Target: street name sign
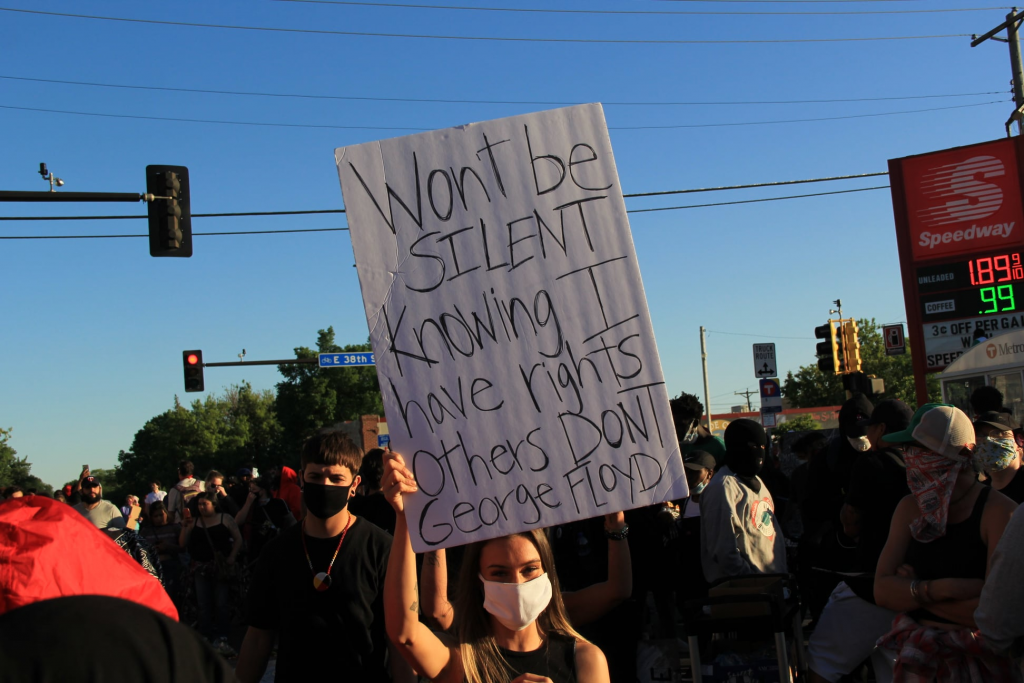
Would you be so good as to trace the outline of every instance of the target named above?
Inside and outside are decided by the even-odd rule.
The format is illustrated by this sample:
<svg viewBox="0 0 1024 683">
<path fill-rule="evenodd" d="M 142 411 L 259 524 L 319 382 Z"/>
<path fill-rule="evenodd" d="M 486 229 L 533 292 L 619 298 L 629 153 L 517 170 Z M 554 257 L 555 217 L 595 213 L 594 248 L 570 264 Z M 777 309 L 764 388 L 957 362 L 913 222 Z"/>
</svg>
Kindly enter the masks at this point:
<svg viewBox="0 0 1024 683">
<path fill-rule="evenodd" d="M 318 355 L 319 367 L 326 368 L 340 367 L 371 366 L 375 366 L 375 357 L 373 353 L 358 353 L 349 352 L 347 353 L 322 353 Z"/>
</svg>

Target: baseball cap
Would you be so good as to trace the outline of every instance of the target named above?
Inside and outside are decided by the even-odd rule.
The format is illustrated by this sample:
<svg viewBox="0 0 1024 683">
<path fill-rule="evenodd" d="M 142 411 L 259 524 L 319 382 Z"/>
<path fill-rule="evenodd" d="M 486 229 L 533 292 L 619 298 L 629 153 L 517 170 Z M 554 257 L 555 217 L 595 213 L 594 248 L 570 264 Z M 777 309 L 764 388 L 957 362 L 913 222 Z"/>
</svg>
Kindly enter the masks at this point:
<svg viewBox="0 0 1024 683">
<path fill-rule="evenodd" d="M 975 436 L 972 423 L 965 413 L 952 405 L 935 403 L 930 403 L 922 406 L 916 411 L 907 429 L 885 436 L 885 442 L 896 443 L 917 442 L 935 453 L 954 459 L 960 458 L 960 451 L 965 445 L 975 443 Z"/>
<path fill-rule="evenodd" d="M 864 427 L 882 424 L 886 425 L 886 433 L 899 432 L 908 428 L 913 416 L 913 411 L 902 401 L 895 399 L 886 399 L 875 406 L 869 417 L 858 422 L 858 426 Z"/>
<path fill-rule="evenodd" d="M 83 488 L 87 487 L 91 487 L 102 486 L 98 479 L 94 476 L 88 476 L 83 479 L 81 484 Z"/>
<path fill-rule="evenodd" d="M 1010 414 L 999 411 L 989 411 L 981 414 L 976 420 L 975 426 L 982 424 L 989 425 L 1003 431 L 1012 431 L 1018 429 L 1020 426 L 1014 418 Z"/>
<path fill-rule="evenodd" d="M 706 469 L 714 471 L 716 467 L 716 460 L 711 454 L 701 450 L 693 450 L 687 454 L 684 460 L 684 467 L 689 469 L 696 470 Z"/>
</svg>

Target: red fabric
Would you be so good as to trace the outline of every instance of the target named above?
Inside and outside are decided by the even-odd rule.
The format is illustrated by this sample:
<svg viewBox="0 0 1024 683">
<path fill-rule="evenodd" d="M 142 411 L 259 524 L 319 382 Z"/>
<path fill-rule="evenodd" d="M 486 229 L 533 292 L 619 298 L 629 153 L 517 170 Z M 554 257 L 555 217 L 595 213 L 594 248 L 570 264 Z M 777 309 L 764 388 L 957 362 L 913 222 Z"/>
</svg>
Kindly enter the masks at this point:
<svg viewBox="0 0 1024 683">
<path fill-rule="evenodd" d="M 905 614 L 899 614 L 894 621 L 892 630 L 877 641 L 877 647 L 895 652 L 897 656 L 893 683 L 1011 683 L 1015 680 L 1013 662 L 1008 656 L 996 654 L 989 649 L 980 632 L 964 627 L 951 631 L 923 626 Z"/>
<path fill-rule="evenodd" d="M 0 503 L 0 614 L 41 600 L 76 595 L 102 595 L 130 600 L 177 620 L 177 611 L 162 585 L 114 542 L 69 505 L 43 496 L 28 496 Z"/>
<path fill-rule="evenodd" d="M 274 492 L 274 497 L 279 498 L 285 501 L 296 520 L 301 520 L 302 516 L 301 503 L 301 491 L 298 485 L 298 476 L 296 471 L 288 467 L 282 467 L 281 473 L 280 486 L 278 490 Z"/>
</svg>

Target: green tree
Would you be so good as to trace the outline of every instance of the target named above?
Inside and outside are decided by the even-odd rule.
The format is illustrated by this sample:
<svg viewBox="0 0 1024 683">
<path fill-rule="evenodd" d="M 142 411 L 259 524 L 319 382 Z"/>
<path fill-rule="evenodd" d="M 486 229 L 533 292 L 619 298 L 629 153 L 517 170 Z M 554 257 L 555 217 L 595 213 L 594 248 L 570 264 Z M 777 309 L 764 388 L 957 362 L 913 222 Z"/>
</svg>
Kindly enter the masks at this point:
<svg viewBox="0 0 1024 683">
<path fill-rule="evenodd" d="M 875 399 L 896 398 L 912 406 L 917 405 L 912 364 L 912 351 L 908 340 L 906 353 L 899 356 L 887 356 L 879 325 L 874 320 L 860 319 L 858 323 L 862 372 L 882 378 L 885 382 L 885 393 Z M 842 404 L 846 399 L 841 376 L 823 372 L 815 364 L 800 367 L 795 374 L 791 371 L 787 373 L 782 389 L 783 396 L 795 407 L 816 407 Z M 930 400 L 937 400 L 940 395 L 939 381 L 935 374 L 926 376 Z"/>
<path fill-rule="evenodd" d="M 311 364 L 279 366 L 284 379 L 277 384 L 276 407 L 282 430 L 281 450 L 290 462 L 297 462 L 301 443 L 318 429 L 342 421 L 353 420 L 364 414 L 383 414 L 383 407 L 375 367 L 357 367 L 325 370 Z M 318 353 L 372 352 L 370 343 L 343 346 L 336 345 L 333 327 L 319 331 L 315 350 L 305 347 L 295 347 L 296 358 L 315 358 Z"/>
<path fill-rule="evenodd" d="M 26 457 L 19 458 L 16 451 L 9 443 L 13 430 L 0 428 L 0 488 L 11 486 L 18 486 L 27 491 L 34 490 L 38 493 L 51 496 L 53 491 L 52 487 L 31 473 L 31 466 Z"/>
<path fill-rule="evenodd" d="M 799 414 L 795 415 L 787 415 L 785 422 L 780 423 L 773 432 L 777 432 L 782 433 L 792 431 L 808 431 L 821 429 L 821 425 L 808 414 Z"/>
<path fill-rule="evenodd" d="M 282 433 L 275 411 L 275 399 L 271 391 L 256 392 L 247 382 L 227 389 L 222 396 L 209 395 L 203 400 L 196 400 L 186 409 L 175 396 L 173 407 L 149 420 L 135 435 L 130 451 L 120 451 L 116 472 L 118 487 L 142 496 L 151 480 L 159 480 L 167 487 L 176 483 L 177 464 L 182 460 L 192 460 L 197 476 L 202 477 L 208 470 L 217 469 L 229 474 L 248 462 L 266 469 L 282 463 L 276 447 Z"/>
</svg>

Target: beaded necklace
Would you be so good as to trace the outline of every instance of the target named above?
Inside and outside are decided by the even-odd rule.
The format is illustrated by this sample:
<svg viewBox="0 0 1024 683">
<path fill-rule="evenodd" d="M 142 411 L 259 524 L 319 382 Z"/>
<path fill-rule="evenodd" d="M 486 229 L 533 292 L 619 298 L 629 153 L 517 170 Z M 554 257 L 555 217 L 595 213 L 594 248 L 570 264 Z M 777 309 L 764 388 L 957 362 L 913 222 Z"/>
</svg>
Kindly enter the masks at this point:
<svg viewBox="0 0 1024 683">
<path fill-rule="evenodd" d="M 331 571 L 347 533 L 353 522 L 354 517 L 350 514 L 348 522 L 340 537 L 338 545 L 325 572 L 316 573 L 313 567 L 309 553 L 306 545 L 304 527 L 304 521 L 301 532 L 303 547 L 310 570 L 313 575 L 313 585 L 315 589 L 320 592 L 326 591 L 332 585 Z"/>
</svg>

